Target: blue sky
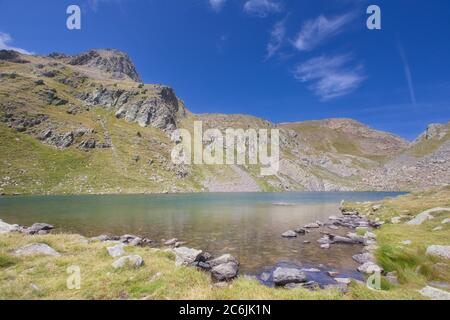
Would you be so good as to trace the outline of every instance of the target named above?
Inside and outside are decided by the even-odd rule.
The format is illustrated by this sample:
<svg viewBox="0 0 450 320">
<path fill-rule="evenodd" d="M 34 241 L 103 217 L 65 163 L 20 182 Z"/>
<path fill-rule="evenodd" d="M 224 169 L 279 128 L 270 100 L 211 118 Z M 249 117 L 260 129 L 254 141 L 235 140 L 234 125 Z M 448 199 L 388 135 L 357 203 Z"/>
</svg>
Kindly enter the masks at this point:
<svg viewBox="0 0 450 320">
<path fill-rule="evenodd" d="M 450 0 L 397 0 L 381 1 L 349 0 L 66 0 L 14 0 L 0 0 L 0 48 L 16 48 L 39 54 L 47 54 L 55 51 L 73 54 L 93 48 L 115 48 L 128 52 L 146 83 L 161 83 L 173 86 L 190 110 L 196 113 L 243 113 L 262 117 L 278 123 L 335 117 L 351 117 L 378 129 L 390 131 L 412 140 L 430 123 L 450 121 Z M 71 4 L 78 4 L 82 9 L 82 30 L 69 31 L 66 27 L 66 7 Z M 366 8 L 372 4 L 379 5 L 382 13 L 382 30 L 368 30 L 366 26 Z"/>
</svg>

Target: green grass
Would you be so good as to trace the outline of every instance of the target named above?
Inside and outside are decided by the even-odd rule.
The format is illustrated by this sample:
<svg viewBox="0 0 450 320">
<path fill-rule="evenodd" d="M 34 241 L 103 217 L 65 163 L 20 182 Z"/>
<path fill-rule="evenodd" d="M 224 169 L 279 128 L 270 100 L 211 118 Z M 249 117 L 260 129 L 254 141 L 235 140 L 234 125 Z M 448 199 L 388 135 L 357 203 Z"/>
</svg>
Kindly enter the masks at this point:
<svg viewBox="0 0 450 320">
<path fill-rule="evenodd" d="M 376 253 L 378 263 L 388 272 L 396 271 L 400 282 L 400 287 L 408 291 L 418 290 L 432 281 L 450 283 L 450 265 L 448 260 L 426 255 L 426 248 L 431 245 L 450 245 L 450 228 L 448 224 L 443 225 L 441 221 L 450 217 L 450 213 L 444 212 L 434 214 L 434 219 L 425 222 L 421 225 L 407 225 L 406 222 L 425 210 L 437 207 L 450 207 L 450 188 L 446 187 L 439 190 L 434 190 L 406 195 L 400 197 L 387 199 L 381 202 L 382 208 L 374 212 L 371 204 L 345 203 L 346 208 L 352 208 L 374 219 L 378 218 L 388 223 L 376 231 L 379 248 Z M 402 223 L 396 224 L 389 223 L 392 217 L 402 217 Z M 410 245 L 401 244 L 406 240 L 412 241 Z M 444 229 L 438 231 L 434 230 L 438 225 Z"/>
</svg>

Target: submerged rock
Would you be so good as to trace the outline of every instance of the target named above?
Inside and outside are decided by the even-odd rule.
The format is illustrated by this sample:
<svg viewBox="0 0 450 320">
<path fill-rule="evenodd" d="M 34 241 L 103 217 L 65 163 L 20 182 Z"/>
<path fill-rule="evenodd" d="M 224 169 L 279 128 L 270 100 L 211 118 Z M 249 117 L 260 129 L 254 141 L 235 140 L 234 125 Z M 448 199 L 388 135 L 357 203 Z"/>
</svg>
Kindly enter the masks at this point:
<svg viewBox="0 0 450 320">
<path fill-rule="evenodd" d="M 320 228 L 320 225 L 317 223 L 312 223 L 308 224 L 304 226 L 303 227 L 303 228 L 308 229 L 315 229 Z"/>
<path fill-rule="evenodd" d="M 288 268 L 278 267 L 273 273 L 273 281 L 276 286 L 282 286 L 293 283 L 299 283 L 306 282 L 307 278 L 305 274 L 299 270 L 294 268 Z"/>
<path fill-rule="evenodd" d="M 111 264 L 114 269 L 120 269 L 126 267 L 137 268 L 141 267 L 144 263 L 144 261 L 141 256 L 137 255 L 132 255 L 128 256 L 122 257 Z"/>
<path fill-rule="evenodd" d="M 60 256 L 60 253 L 59 253 L 55 250 L 46 244 L 40 243 L 36 243 L 34 244 L 30 244 L 15 250 L 13 255 L 20 256 L 39 255 Z"/>
<path fill-rule="evenodd" d="M 297 237 L 297 233 L 295 231 L 289 230 L 285 232 L 282 235 L 282 237 L 287 238 L 293 238 Z"/>
</svg>

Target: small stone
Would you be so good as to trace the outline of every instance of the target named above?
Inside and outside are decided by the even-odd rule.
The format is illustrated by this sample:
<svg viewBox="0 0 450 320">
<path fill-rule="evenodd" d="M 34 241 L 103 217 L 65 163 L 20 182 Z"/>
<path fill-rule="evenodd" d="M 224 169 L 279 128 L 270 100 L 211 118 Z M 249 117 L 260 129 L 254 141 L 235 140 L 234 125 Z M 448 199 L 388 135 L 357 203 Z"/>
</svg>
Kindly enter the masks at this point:
<svg viewBox="0 0 450 320">
<path fill-rule="evenodd" d="M 297 234 L 305 235 L 307 231 L 303 228 L 301 227 L 299 227 L 294 230 Z"/>
<path fill-rule="evenodd" d="M 442 222 L 442 224 L 446 224 L 450 223 L 450 218 L 446 218 L 448 219 L 444 219 Z"/>
<path fill-rule="evenodd" d="M 367 262 L 359 266 L 357 270 L 360 272 L 367 274 L 371 274 L 375 272 L 382 272 L 383 270 L 381 267 L 376 264 L 372 262 Z"/>
<path fill-rule="evenodd" d="M 369 253 L 364 253 L 355 255 L 352 257 L 353 259 L 354 260 L 360 264 L 363 264 L 369 262 L 374 262 L 375 260 L 375 258 L 373 254 Z"/>
<path fill-rule="evenodd" d="M 412 241 L 410 240 L 406 240 L 399 242 L 403 245 L 407 245 L 408 246 L 412 244 Z"/>
<path fill-rule="evenodd" d="M 398 285 L 399 283 L 397 275 L 397 272 L 390 272 L 388 273 L 387 273 L 385 277 L 388 282 L 394 285 Z"/>
<path fill-rule="evenodd" d="M 442 226 L 438 226 L 431 231 L 439 231 L 443 230 L 443 227 Z"/>
<path fill-rule="evenodd" d="M 110 256 L 115 258 L 123 255 L 126 253 L 124 249 L 124 245 L 122 243 L 114 246 L 108 247 L 107 246 L 107 250 Z"/>
<path fill-rule="evenodd" d="M 120 269 L 126 267 L 137 268 L 141 267 L 144 263 L 144 262 L 141 256 L 137 255 L 132 255 L 128 256 L 122 257 L 121 258 L 112 263 L 113 268 L 116 269 Z"/>
<path fill-rule="evenodd" d="M 335 277 L 340 274 L 339 273 L 339 272 L 332 271 L 328 271 L 327 273 L 329 276 L 334 278 Z"/>
<path fill-rule="evenodd" d="M 349 278 L 334 278 L 335 281 L 340 284 L 348 285 L 350 284 L 352 280 Z"/>
<path fill-rule="evenodd" d="M 328 228 L 334 230 L 339 230 L 339 227 L 333 225 L 329 225 Z"/>
<path fill-rule="evenodd" d="M 323 243 L 320 247 L 323 249 L 329 249 L 330 248 L 330 244 L 328 243 L 324 244 Z"/>
<path fill-rule="evenodd" d="M 317 223 L 312 223 L 308 224 L 304 226 L 302 227 L 306 229 L 311 229 L 320 228 L 320 225 Z"/>
</svg>

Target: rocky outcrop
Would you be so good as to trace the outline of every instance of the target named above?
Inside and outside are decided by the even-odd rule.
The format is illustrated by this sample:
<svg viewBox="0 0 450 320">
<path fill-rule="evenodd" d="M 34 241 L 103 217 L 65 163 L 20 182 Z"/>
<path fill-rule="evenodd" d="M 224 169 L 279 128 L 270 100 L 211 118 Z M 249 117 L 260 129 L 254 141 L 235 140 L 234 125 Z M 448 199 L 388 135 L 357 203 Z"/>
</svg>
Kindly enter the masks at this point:
<svg viewBox="0 0 450 320">
<path fill-rule="evenodd" d="M 425 211 L 419 214 L 414 218 L 408 222 L 406 223 L 409 225 L 420 225 L 426 221 L 429 220 L 434 219 L 433 215 L 431 214 L 446 211 L 450 211 L 450 208 L 434 208 Z"/>
<path fill-rule="evenodd" d="M 59 253 L 55 250 L 46 244 L 40 243 L 36 243 L 34 244 L 30 244 L 15 250 L 13 255 L 20 256 L 40 255 L 59 256 L 60 256 L 60 253 Z"/>
<path fill-rule="evenodd" d="M 68 64 L 76 66 L 81 66 L 103 71 L 109 74 L 114 79 L 123 80 L 127 78 L 137 82 L 142 82 L 133 63 L 127 54 L 114 49 L 96 49 L 98 50 L 93 50 L 68 58 L 65 56 L 52 56 L 56 58 L 68 59 Z"/>
</svg>

